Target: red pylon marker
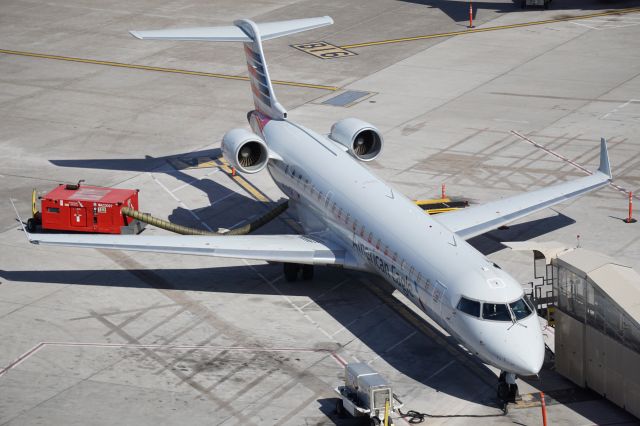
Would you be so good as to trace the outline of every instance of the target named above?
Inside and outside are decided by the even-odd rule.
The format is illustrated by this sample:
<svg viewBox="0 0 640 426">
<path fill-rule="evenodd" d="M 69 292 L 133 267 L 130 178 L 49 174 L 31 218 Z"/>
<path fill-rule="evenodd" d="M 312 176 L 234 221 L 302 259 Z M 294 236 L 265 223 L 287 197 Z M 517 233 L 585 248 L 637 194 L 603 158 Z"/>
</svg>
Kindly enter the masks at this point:
<svg viewBox="0 0 640 426">
<path fill-rule="evenodd" d="M 442 199 L 446 198 L 446 185 L 443 183 L 441 187 L 441 197 Z"/>
<path fill-rule="evenodd" d="M 544 392 L 540 392 L 541 407 L 542 413 L 543 426 L 547 426 L 546 404 L 545 401 Z"/>
<path fill-rule="evenodd" d="M 232 167 L 232 176 L 236 176 L 236 168 L 234 167 Z"/>
<path fill-rule="evenodd" d="M 473 23 L 473 10 L 472 1 L 470 1 L 469 4 L 469 28 L 474 28 Z"/>
<path fill-rule="evenodd" d="M 628 218 L 624 220 L 627 223 L 633 223 L 637 222 L 637 220 L 633 218 L 633 193 L 631 190 L 629 193 L 629 203 L 628 214 Z"/>
</svg>

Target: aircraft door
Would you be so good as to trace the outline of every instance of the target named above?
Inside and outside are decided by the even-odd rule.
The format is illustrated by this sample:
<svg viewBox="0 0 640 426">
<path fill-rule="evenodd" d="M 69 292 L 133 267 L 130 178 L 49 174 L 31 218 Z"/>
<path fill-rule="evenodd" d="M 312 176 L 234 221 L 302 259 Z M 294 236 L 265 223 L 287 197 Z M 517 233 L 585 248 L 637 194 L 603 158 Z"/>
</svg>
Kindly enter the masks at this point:
<svg viewBox="0 0 640 426">
<path fill-rule="evenodd" d="M 445 298 L 447 288 L 441 282 L 436 280 L 434 284 L 433 299 L 433 310 L 440 318 L 444 318 L 446 313 L 445 311 L 447 308 L 443 305 Z"/>
<path fill-rule="evenodd" d="M 332 195 L 333 197 L 333 193 L 332 191 L 328 191 L 327 193 L 324 201 L 325 209 L 328 209 L 331 201 Z"/>
</svg>

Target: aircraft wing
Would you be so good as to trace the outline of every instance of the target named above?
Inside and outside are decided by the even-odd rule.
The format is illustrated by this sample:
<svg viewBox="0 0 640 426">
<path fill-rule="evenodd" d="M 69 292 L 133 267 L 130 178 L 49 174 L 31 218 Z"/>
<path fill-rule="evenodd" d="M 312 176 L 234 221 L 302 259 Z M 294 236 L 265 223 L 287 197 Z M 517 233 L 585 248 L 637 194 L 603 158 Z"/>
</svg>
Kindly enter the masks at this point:
<svg viewBox="0 0 640 426">
<path fill-rule="evenodd" d="M 128 235 L 29 233 L 24 229 L 31 244 L 103 249 L 109 249 L 192 255 L 259 260 L 291 263 L 325 265 L 344 265 L 346 254 L 345 249 L 334 243 L 310 236 L 294 235 L 258 235 L 212 236 L 160 235 Z"/>
<path fill-rule="evenodd" d="M 345 250 L 337 245 L 299 235 L 248 235 L 230 236 L 140 235 L 106 235 L 84 234 L 27 234 L 30 242 L 34 244 L 102 249 L 110 249 L 207 256 L 230 258 L 238 258 L 279 262 L 307 264 L 340 265 L 344 264 Z"/>
<path fill-rule="evenodd" d="M 494 229 L 543 209 L 598 189 L 608 184 L 612 178 L 609 162 L 606 141 L 602 138 L 601 143 L 599 170 L 588 176 L 552 186 L 487 203 L 482 205 L 440 214 L 433 217 L 437 221 L 462 237 L 468 239 Z"/>
</svg>

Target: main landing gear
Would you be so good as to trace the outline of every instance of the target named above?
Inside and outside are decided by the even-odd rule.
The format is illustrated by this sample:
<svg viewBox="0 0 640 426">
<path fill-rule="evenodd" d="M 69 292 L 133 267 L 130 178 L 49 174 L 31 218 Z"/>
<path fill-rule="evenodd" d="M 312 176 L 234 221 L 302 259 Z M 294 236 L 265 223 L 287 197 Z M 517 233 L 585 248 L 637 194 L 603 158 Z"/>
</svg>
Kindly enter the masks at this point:
<svg viewBox="0 0 640 426">
<path fill-rule="evenodd" d="M 504 404 L 511 403 L 515 403 L 519 395 L 518 391 L 518 387 L 516 383 L 516 375 L 512 373 L 501 372 L 499 379 L 497 390 L 497 396 Z"/>
<path fill-rule="evenodd" d="M 314 271 L 313 265 L 306 265 L 291 263 L 284 263 L 283 266 L 284 274 L 286 281 L 291 282 L 297 281 L 300 277 L 306 281 L 313 279 Z"/>
</svg>

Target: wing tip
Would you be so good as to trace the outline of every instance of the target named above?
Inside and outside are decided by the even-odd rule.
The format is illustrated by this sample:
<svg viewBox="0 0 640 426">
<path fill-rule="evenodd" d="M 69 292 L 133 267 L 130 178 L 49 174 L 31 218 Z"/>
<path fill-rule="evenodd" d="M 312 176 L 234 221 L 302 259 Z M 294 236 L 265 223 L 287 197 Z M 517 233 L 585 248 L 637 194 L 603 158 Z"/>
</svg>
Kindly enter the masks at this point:
<svg viewBox="0 0 640 426">
<path fill-rule="evenodd" d="M 139 31 L 129 31 L 130 34 L 134 37 L 141 40 L 143 39 L 143 37 L 140 33 Z"/>
<path fill-rule="evenodd" d="M 600 162 L 599 166 L 598 171 L 608 176 L 611 181 L 612 175 L 611 171 L 607 144 L 606 140 L 603 136 L 601 139 L 600 152 Z"/>
</svg>

